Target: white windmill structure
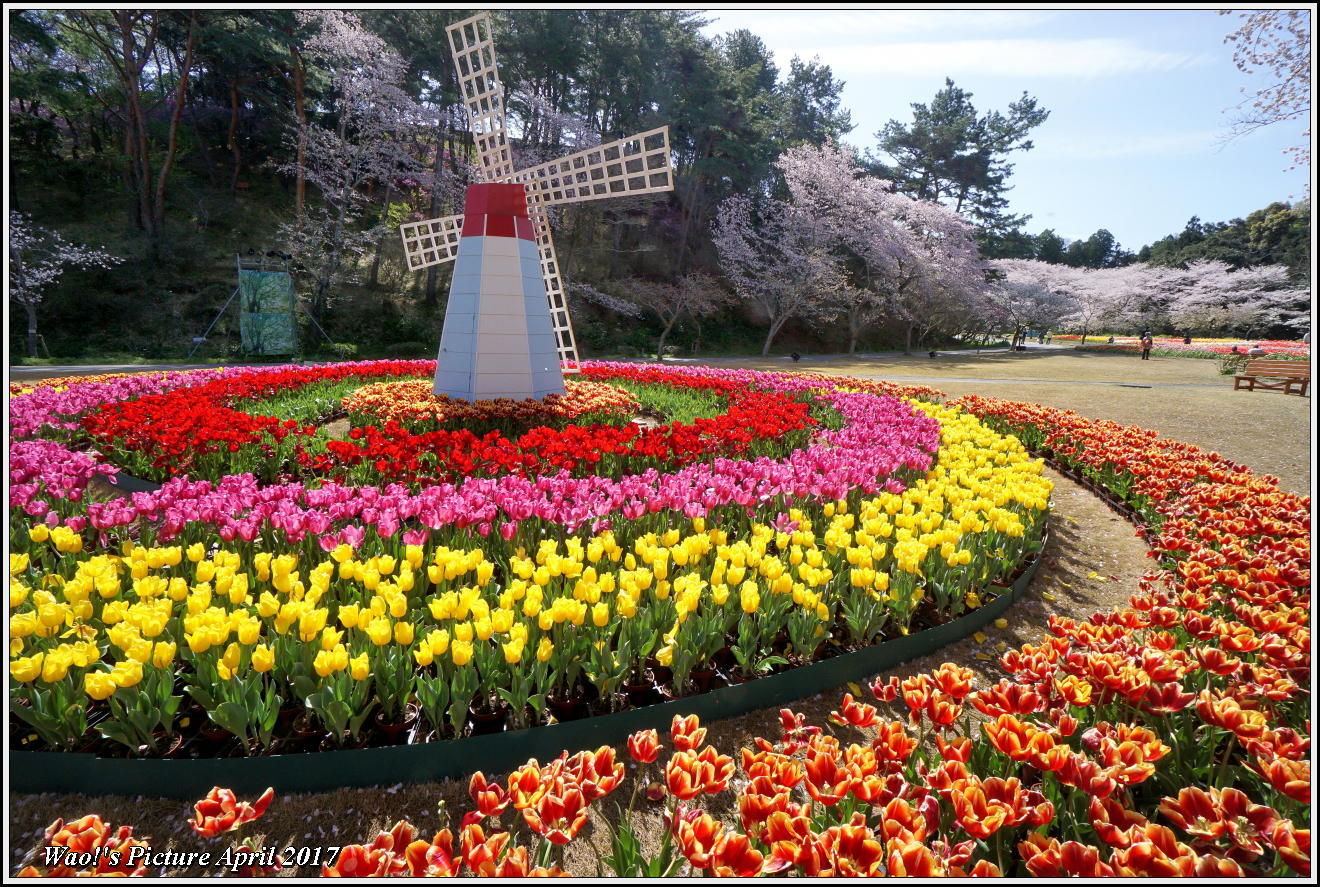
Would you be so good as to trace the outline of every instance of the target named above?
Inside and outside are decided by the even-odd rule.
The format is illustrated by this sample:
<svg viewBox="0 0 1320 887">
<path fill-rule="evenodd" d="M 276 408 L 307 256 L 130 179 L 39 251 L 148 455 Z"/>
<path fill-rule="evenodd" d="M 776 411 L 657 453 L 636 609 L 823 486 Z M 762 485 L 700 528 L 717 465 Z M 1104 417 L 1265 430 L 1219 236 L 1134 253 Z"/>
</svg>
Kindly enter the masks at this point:
<svg viewBox="0 0 1320 887">
<path fill-rule="evenodd" d="M 456 260 L 437 364 L 434 393 L 470 400 L 539 398 L 564 391 L 563 373 L 578 373 L 578 354 L 546 211 L 551 206 L 673 190 L 667 125 L 603 144 L 523 170 L 514 170 L 506 129 L 503 90 L 496 65 L 489 14 L 481 13 L 446 28 L 475 141 L 479 183 L 469 186 L 463 214 L 403 224 L 401 234 L 409 271 Z"/>
</svg>

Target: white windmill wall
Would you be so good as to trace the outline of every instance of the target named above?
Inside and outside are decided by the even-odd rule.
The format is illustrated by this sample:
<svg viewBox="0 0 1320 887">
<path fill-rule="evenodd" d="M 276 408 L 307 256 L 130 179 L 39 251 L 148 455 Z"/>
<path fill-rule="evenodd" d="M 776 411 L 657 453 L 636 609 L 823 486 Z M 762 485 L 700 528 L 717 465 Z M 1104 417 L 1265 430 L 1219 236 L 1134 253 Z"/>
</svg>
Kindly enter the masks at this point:
<svg viewBox="0 0 1320 887">
<path fill-rule="evenodd" d="M 551 394 L 563 394 L 565 390 L 537 247 L 526 215 L 514 218 L 517 226 L 507 223 L 508 216 L 467 213 L 463 236 L 460 240 L 437 363 L 434 393 L 472 401 L 496 399 L 539 399 Z M 512 226 L 515 236 L 503 235 Z"/>
</svg>

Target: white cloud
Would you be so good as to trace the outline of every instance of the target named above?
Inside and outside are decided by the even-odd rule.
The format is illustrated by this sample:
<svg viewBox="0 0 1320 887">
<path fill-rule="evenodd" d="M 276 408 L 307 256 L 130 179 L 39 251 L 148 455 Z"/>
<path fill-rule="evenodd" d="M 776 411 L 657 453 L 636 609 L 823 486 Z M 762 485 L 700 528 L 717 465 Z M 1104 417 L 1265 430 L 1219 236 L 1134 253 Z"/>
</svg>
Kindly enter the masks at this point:
<svg viewBox="0 0 1320 887">
<path fill-rule="evenodd" d="M 1032 28 L 1053 19 L 1056 13 L 1045 10 L 868 10 L 842 11 L 784 10 L 709 10 L 705 14 L 715 21 L 704 30 L 711 34 L 721 34 L 739 28 L 748 28 L 773 46 L 783 40 L 843 40 L 851 42 L 861 39 L 880 41 L 899 35 L 933 31 L 944 33 L 961 29 L 979 33 Z"/>
<path fill-rule="evenodd" d="M 1088 79 L 1195 67 L 1213 63 L 1215 57 L 1206 53 L 1170 52 L 1146 49 L 1126 39 L 1105 38 L 1078 39 L 1001 39 L 830 46 L 799 46 L 790 53 L 807 58 L 817 55 L 840 76 L 867 74 L 910 75 L 914 76 L 974 74 L 983 76 L 1056 77 Z"/>
<path fill-rule="evenodd" d="M 1087 160 L 1097 160 L 1139 157 L 1203 155 L 1212 153 L 1221 144 L 1223 133 L 1218 130 L 1200 130 L 1184 132 L 1139 134 L 1123 133 L 1102 133 L 1091 137 L 1081 136 L 1068 136 L 1037 140 L 1036 155 Z"/>
</svg>

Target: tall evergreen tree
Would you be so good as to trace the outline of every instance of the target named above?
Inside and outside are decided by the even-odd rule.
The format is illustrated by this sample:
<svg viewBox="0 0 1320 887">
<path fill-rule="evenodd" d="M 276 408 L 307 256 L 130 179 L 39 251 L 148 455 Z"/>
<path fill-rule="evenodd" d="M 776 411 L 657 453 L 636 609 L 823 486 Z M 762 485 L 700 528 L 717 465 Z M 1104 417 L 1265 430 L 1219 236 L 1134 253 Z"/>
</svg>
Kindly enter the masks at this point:
<svg viewBox="0 0 1320 887">
<path fill-rule="evenodd" d="M 1020 228 L 1030 217 L 1006 213 L 1008 181 L 1014 167 L 1007 159 L 1012 152 L 1032 149 L 1029 133 L 1046 120 L 1050 112 L 1037 106 L 1037 100 L 1024 92 L 1020 99 L 1010 104 L 1006 114 L 995 110 L 979 115 L 971 100 L 972 94 L 956 86 L 950 78 L 929 104 L 912 103 L 913 119 L 910 125 L 892 119 L 876 135 L 880 148 L 893 162 L 871 161 L 877 173 L 894 181 L 899 189 L 915 199 L 941 201 L 975 223 L 988 236 L 988 246 L 1005 239 L 1006 235 Z M 1020 249 L 1020 243 L 1012 241 L 1014 248 Z"/>
</svg>

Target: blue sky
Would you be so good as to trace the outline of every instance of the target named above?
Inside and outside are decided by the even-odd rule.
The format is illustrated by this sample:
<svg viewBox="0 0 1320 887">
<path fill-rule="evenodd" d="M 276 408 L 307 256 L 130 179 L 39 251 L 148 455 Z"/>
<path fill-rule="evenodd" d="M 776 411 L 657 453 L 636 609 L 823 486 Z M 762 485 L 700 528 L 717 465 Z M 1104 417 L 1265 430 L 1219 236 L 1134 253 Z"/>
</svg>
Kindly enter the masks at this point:
<svg viewBox="0 0 1320 887">
<path fill-rule="evenodd" d="M 1214 10 L 809 10 L 708 10 L 710 36 L 745 27 L 763 39 L 783 71 L 793 56 L 821 58 L 845 84 L 843 102 L 857 127 L 844 140 L 858 148 L 875 148 L 875 134 L 890 118 L 911 122 L 911 102 L 929 102 L 948 76 L 970 93 L 977 110 L 1004 109 L 1025 90 L 1052 114 L 1033 134 L 1034 150 L 1014 155 L 1010 211 L 1030 214 L 1029 232 L 1051 227 L 1067 239 L 1084 238 L 1100 227 L 1108 228 L 1125 248 L 1134 249 L 1182 228 L 1193 214 L 1213 222 L 1242 216 L 1275 200 L 1295 199 L 1305 188 L 1304 171 L 1284 172 L 1291 162 L 1284 149 L 1301 141 L 1301 122 L 1278 124 L 1223 145 L 1232 114 L 1223 112 L 1243 99 L 1240 87 L 1265 85 L 1264 75 L 1248 76 L 1238 71 L 1223 37 L 1237 27 L 1238 15 L 1221 16 Z"/>
</svg>

